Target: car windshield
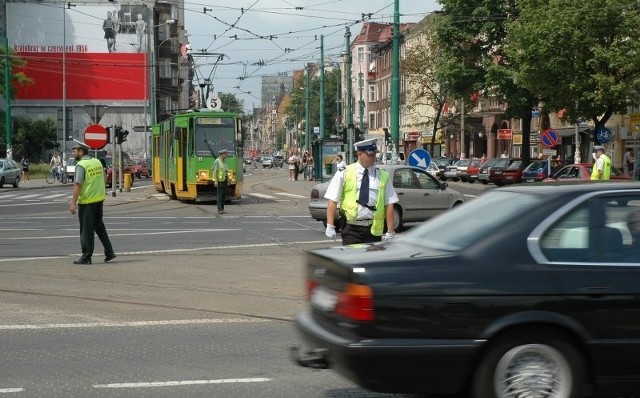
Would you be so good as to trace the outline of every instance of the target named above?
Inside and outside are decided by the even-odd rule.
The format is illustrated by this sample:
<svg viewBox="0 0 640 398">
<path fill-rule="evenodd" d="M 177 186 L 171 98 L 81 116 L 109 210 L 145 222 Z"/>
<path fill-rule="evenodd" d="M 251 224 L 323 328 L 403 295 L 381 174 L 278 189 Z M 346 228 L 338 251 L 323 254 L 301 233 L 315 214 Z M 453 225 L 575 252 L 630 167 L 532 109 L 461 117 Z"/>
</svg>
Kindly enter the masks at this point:
<svg viewBox="0 0 640 398">
<path fill-rule="evenodd" d="M 528 166 L 527 171 L 543 171 L 547 164 L 547 161 L 545 160 L 536 160 Z"/>
<path fill-rule="evenodd" d="M 506 158 L 498 158 L 495 163 L 492 167 L 508 167 L 510 163 L 511 160 Z"/>
<path fill-rule="evenodd" d="M 520 167 L 522 163 L 522 161 L 514 161 L 508 168 L 508 170 L 518 170 Z"/>
<path fill-rule="evenodd" d="M 453 252 L 462 250 L 477 240 L 477 237 L 511 224 L 530 208 L 545 199 L 537 195 L 532 195 L 507 191 L 491 191 L 452 210 L 435 217 L 421 224 L 405 233 L 402 239 L 418 246 Z M 464 228 L 451 227 L 464 225 Z M 486 217 L 489 213 L 492 217 Z M 495 210 L 499 208 L 499 213 Z"/>
</svg>

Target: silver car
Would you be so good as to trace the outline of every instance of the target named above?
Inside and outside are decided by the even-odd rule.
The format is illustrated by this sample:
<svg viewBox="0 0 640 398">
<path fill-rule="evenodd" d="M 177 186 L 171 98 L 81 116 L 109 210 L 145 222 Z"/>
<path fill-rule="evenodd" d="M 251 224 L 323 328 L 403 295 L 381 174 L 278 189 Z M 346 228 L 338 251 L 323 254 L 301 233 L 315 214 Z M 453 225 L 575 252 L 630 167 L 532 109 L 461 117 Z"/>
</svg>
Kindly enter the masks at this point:
<svg viewBox="0 0 640 398">
<path fill-rule="evenodd" d="M 459 192 L 449 188 L 447 183 L 440 181 L 426 171 L 416 167 L 401 165 L 377 166 L 387 171 L 392 179 L 394 187 L 399 197 L 399 202 L 394 206 L 395 218 L 395 230 L 399 230 L 407 222 L 420 222 L 435 216 L 466 201 L 464 196 Z M 330 183 L 326 182 L 315 185 L 311 191 L 309 210 L 312 218 L 322 222 L 326 227 L 326 217 L 327 201 L 324 197 Z"/>
<path fill-rule="evenodd" d="M 19 165 L 15 160 L 2 158 L 0 160 L 0 189 L 6 184 L 12 184 L 14 188 L 18 188 L 19 186 L 21 174 L 21 169 Z"/>
</svg>

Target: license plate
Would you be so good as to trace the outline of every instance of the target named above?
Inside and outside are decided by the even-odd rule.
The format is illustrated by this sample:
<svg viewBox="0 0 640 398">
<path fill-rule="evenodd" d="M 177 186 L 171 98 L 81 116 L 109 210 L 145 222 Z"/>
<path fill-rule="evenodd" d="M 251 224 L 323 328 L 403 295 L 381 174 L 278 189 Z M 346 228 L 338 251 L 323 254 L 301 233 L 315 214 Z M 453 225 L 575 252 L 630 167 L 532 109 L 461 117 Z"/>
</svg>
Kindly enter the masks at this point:
<svg viewBox="0 0 640 398">
<path fill-rule="evenodd" d="M 528 183 L 532 183 L 535 181 L 532 179 L 526 179 L 525 181 Z"/>
<path fill-rule="evenodd" d="M 312 305 L 325 311 L 332 311 L 336 308 L 337 298 L 335 292 L 321 286 L 315 288 L 311 295 L 310 301 Z"/>
</svg>

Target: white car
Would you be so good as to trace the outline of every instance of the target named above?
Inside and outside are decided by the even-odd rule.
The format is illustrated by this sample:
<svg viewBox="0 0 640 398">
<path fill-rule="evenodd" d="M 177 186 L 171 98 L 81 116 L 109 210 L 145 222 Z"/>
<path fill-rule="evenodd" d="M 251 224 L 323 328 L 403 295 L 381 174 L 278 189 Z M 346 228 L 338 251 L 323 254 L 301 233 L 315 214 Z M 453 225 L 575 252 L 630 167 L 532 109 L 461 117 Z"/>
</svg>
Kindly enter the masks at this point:
<svg viewBox="0 0 640 398">
<path fill-rule="evenodd" d="M 437 175 L 439 171 L 439 169 L 436 163 L 432 161 L 431 161 L 429 165 L 426 169 L 427 173 L 431 174 L 433 177 L 437 178 Z"/>
</svg>

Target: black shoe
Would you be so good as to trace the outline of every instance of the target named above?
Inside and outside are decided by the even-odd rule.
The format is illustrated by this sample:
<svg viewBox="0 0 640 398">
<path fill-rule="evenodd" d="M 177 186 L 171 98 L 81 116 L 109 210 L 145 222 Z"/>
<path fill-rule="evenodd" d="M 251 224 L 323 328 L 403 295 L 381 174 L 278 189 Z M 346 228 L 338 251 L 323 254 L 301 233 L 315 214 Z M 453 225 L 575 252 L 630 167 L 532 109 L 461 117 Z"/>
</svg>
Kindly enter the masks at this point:
<svg viewBox="0 0 640 398">
<path fill-rule="evenodd" d="M 75 260 L 74 259 L 73 264 L 92 264 L 91 260 Z"/>
<path fill-rule="evenodd" d="M 106 263 L 116 258 L 116 255 L 114 254 L 110 254 L 112 255 L 107 255 L 104 260 L 105 264 Z"/>
</svg>

